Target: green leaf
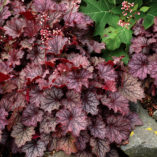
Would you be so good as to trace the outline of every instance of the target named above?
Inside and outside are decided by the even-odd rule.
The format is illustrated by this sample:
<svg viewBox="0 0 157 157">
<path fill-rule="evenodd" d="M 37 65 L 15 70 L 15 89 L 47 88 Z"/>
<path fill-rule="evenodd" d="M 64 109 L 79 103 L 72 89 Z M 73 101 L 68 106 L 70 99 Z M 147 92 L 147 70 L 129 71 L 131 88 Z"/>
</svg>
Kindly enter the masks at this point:
<svg viewBox="0 0 157 157">
<path fill-rule="evenodd" d="M 117 29 L 116 29 L 112 27 L 109 27 L 105 29 L 104 32 L 103 36 L 102 37 L 102 41 L 105 43 L 108 50 L 114 50 L 120 47 L 121 41 L 118 35 L 118 33 Z"/>
<path fill-rule="evenodd" d="M 103 32 L 106 25 L 107 24 L 112 25 L 110 26 L 115 26 L 117 21 L 111 20 L 111 18 L 118 19 L 120 18 L 112 12 L 112 10 L 114 7 L 114 5 L 109 3 L 108 1 L 110 0 L 82 0 L 88 5 L 86 6 L 82 6 L 80 7 L 80 11 L 91 17 L 91 19 L 93 19 L 94 20 L 96 24 L 95 35 L 101 35 Z"/>
<path fill-rule="evenodd" d="M 110 26 L 111 27 L 106 28 L 104 31 L 104 32 L 101 37 L 102 37 L 102 41 L 105 43 L 108 50 L 114 50 L 119 48 L 122 42 L 123 43 L 127 45 L 129 45 L 132 37 L 132 31 L 123 27 L 120 26 L 116 28 L 114 28 Z"/>
<path fill-rule="evenodd" d="M 144 12 L 144 13 L 148 11 L 150 8 L 151 7 L 145 6 L 144 6 L 140 8 L 140 11 Z"/>
<path fill-rule="evenodd" d="M 154 21 L 154 16 L 152 14 L 148 14 L 144 17 L 144 21 L 143 25 L 145 29 L 147 29 L 153 25 Z"/>
<path fill-rule="evenodd" d="M 110 0 L 109 3 L 112 4 L 116 5 L 116 0 Z"/>
<path fill-rule="evenodd" d="M 129 57 L 127 52 L 125 52 L 121 47 L 120 49 L 113 51 L 111 51 L 105 50 L 103 54 L 103 59 L 104 57 L 106 61 L 113 60 L 112 57 L 112 56 L 121 57 L 119 56 L 124 56 L 124 58 L 122 60 L 124 63 L 125 64 L 127 65 L 129 61 Z"/>
<path fill-rule="evenodd" d="M 132 31 L 131 30 L 124 27 L 119 27 L 118 30 L 118 35 L 122 43 L 129 45 L 131 41 L 132 37 Z"/>
</svg>

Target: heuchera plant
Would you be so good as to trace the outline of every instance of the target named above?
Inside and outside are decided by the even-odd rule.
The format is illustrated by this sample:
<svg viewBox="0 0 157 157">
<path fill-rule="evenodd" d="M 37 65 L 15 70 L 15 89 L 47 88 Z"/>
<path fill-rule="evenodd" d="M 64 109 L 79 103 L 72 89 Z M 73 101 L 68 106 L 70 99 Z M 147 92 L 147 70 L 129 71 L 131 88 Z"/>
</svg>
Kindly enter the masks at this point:
<svg viewBox="0 0 157 157">
<path fill-rule="evenodd" d="M 143 24 L 143 19 L 139 20 L 135 26 L 133 27 L 134 33 L 134 38 L 132 39 L 132 43 L 130 47 L 130 53 L 131 59 L 128 64 L 129 72 L 131 75 L 137 78 L 143 82 L 143 86 L 144 86 L 147 97 L 146 99 L 149 97 L 151 99 L 149 105 L 147 106 L 147 102 L 143 102 L 145 108 L 146 106 L 149 111 L 149 112 L 152 117 L 152 109 L 150 108 L 153 108 L 153 111 L 156 110 L 155 105 L 156 101 L 155 101 L 157 82 L 157 52 L 156 48 L 157 38 L 157 17 L 155 17 L 154 20 L 154 25 L 148 29 L 146 30 L 145 31 Z"/>
<path fill-rule="evenodd" d="M 93 21 L 87 16 L 82 13 L 78 12 L 80 0 L 34 0 L 29 3 L 16 0 L 10 1 L 0 0 L 0 97 L 0 143 L 12 149 L 12 153 L 25 152 L 26 157 L 42 157 L 45 151 L 62 150 L 68 154 L 75 153 L 79 156 L 117 157 L 118 155 L 111 145 L 112 144 L 120 145 L 127 141 L 131 131 L 137 125 L 141 125 L 142 123 L 136 114 L 130 111 L 129 106 L 129 101 L 136 102 L 144 97 L 144 93 L 138 80 L 132 76 L 146 78 L 144 73 L 134 74 L 134 67 L 131 63 L 140 58 L 144 61 L 146 60 L 145 54 L 135 54 L 129 65 L 131 67 L 133 76 L 128 73 L 123 65 L 120 58 L 116 58 L 112 61 L 107 62 L 102 58 L 98 57 L 105 45 L 93 40 L 91 32 L 94 27 Z M 152 68 L 157 65 L 155 61 L 150 65 Z M 138 40 L 140 45 L 145 40 Z M 156 77 L 152 70 L 152 78 Z M 149 42 L 153 43 L 154 38 Z M 143 71 L 147 74 L 147 69 Z M 145 37 L 137 37 L 142 39 Z M 131 49 L 135 49 L 132 45 Z M 137 69 L 140 71 L 142 67 Z"/>
</svg>

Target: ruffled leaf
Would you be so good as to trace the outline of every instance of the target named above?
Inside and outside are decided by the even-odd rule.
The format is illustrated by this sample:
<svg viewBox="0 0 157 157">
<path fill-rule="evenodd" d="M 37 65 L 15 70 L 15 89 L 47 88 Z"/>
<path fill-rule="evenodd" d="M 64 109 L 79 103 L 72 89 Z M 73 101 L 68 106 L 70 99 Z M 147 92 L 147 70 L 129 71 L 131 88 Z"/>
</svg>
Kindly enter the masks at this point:
<svg viewBox="0 0 157 157">
<path fill-rule="evenodd" d="M 59 108 L 61 105 L 61 100 L 63 96 L 63 92 L 62 89 L 57 88 L 53 87 L 52 88 L 44 91 L 43 96 L 43 100 L 41 102 L 41 108 L 45 111 L 49 111 L 47 112 L 52 113 L 50 112 L 56 109 L 60 109 Z"/>
<path fill-rule="evenodd" d="M 65 133 L 69 132 L 69 131 L 73 133 L 74 135 L 79 136 L 81 130 L 85 130 L 87 126 L 87 118 L 84 112 L 83 112 L 81 107 L 76 107 L 74 108 L 70 111 L 66 109 L 63 109 L 57 112 L 56 116 L 57 118 L 57 122 L 61 124 L 62 129 Z"/>
<path fill-rule="evenodd" d="M 83 130 L 83 131 L 80 132 L 80 136 L 78 137 L 76 142 L 76 146 L 78 150 L 83 151 L 86 147 L 87 142 L 89 142 L 90 137 L 88 133 L 88 132 Z"/>
<path fill-rule="evenodd" d="M 105 157 L 107 152 L 111 151 L 110 150 L 110 144 L 108 140 L 104 139 L 103 140 L 101 139 L 97 139 L 91 138 L 90 140 L 90 144 L 92 147 L 92 152 L 97 156 L 101 157 Z"/>
<path fill-rule="evenodd" d="M 5 118 L 9 115 L 8 114 L 5 110 L 4 108 L 0 108 L 0 130 L 4 129 L 7 124 L 8 124 L 8 120 Z"/>
<path fill-rule="evenodd" d="M 55 117 L 48 115 L 49 116 L 45 116 L 41 122 L 40 125 L 40 132 L 43 133 L 49 134 L 50 132 L 54 132 L 56 128 L 57 122 Z"/>
<path fill-rule="evenodd" d="M 32 139 L 32 135 L 35 134 L 34 127 L 27 127 L 22 124 L 23 123 L 18 122 L 13 128 L 13 130 L 11 134 L 11 136 L 15 138 L 15 142 L 19 148 L 20 147 L 23 146 L 27 141 L 31 141 Z"/>
<path fill-rule="evenodd" d="M 46 147 L 44 142 L 40 140 L 36 141 L 34 141 L 26 143 L 22 148 L 22 151 L 26 153 L 26 157 L 42 157 L 44 154 L 45 149 L 46 151 Z"/>
<path fill-rule="evenodd" d="M 72 136 L 68 135 L 67 136 L 60 138 L 57 143 L 57 150 L 61 150 L 65 151 L 65 153 L 70 155 L 72 153 L 76 153 L 77 151 L 75 144 L 76 139 Z"/>
<path fill-rule="evenodd" d="M 111 65 L 103 63 L 99 63 L 97 66 L 98 72 L 99 75 L 101 79 L 102 79 L 106 82 L 107 81 L 115 81 L 115 80 L 117 77 L 117 75 L 114 69 Z"/>
<path fill-rule="evenodd" d="M 122 80 L 122 84 L 120 89 L 119 90 L 122 95 L 129 100 L 133 102 L 137 102 L 137 100 L 142 100 L 140 99 L 144 98 L 144 91 L 141 87 L 140 81 L 139 83 L 138 80 L 127 73 L 123 73 Z"/>
<path fill-rule="evenodd" d="M 88 70 L 82 69 L 81 70 L 77 70 L 70 72 L 67 74 L 67 78 L 66 83 L 68 84 L 66 84 L 69 89 L 74 89 L 78 92 L 80 92 L 82 88 L 83 85 L 88 88 L 88 79 L 92 78 L 92 72 L 91 74 Z"/>
<path fill-rule="evenodd" d="M 32 104 L 28 106 L 27 107 L 24 111 L 22 115 L 22 123 L 27 126 L 34 126 L 34 127 L 38 125 L 36 124 L 42 120 L 43 113 L 40 109 L 39 111 L 39 108 L 34 107 L 34 105 Z"/>
<path fill-rule="evenodd" d="M 9 21 L 7 21 L 7 23 L 4 27 L 5 31 L 6 29 L 6 34 L 14 38 L 18 37 L 23 33 L 23 29 L 25 26 L 25 21 L 23 19 L 13 18 Z"/>
<path fill-rule="evenodd" d="M 120 144 L 123 140 L 127 140 L 127 138 L 128 138 L 131 131 L 130 121 L 127 119 L 121 116 L 116 116 L 112 115 L 108 117 L 107 118 L 106 134 L 106 136 L 111 143 L 113 142 L 117 142 L 115 143 Z"/>
<path fill-rule="evenodd" d="M 127 115 L 129 112 L 129 107 L 128 100 L 121 95 L 119 94 L 121 93 L 116 92 L 115 93 L 111 93 L 110 92 L 109 97 L 108 99 L 105 95 L 101 100 L 102 104 L 106 106 L 110 109 L 114 109 L 112 110 L 116 113 L 119 112 L 123 115 Z"/>
<path fill-rule="evenodd" d="M 106 129 L 105 128 L 106 126 L 102 119 L 103 118 L 98 117 L 97 118 L 92 120 L 91 125 L 89 125 L 89 128 L 91 135 L 95 137 L 96 138 L 104 139 L 106 134 Z"/>
<path fill-rule="evenodd" d="M 73 90 L 68 90 L 70 91 L 66 92 L 66 99 L 64 99 L 62 100 L 62 104 L 63 104 L 65 108 L 70 109 L 74 108 L 81 105 L 81 102 L 80 93 L 77 92 Z"/>
<path fill-rule="evenodd" d="M 146 78 L 148 73 L 149 73 L 148 65 L 148 61 L 147 56 L 143 55 L 145 54 L 140 53 L 138 54 L 134 54 L 129 62 L 128 66 L 129 68 L 129 73 L 133 75 L 135 77 L 137 77 L 142 80 Z"/>
<path fill-rule="evenodd" d="M 84 91 L 81 97 L 82 97 L 82 102 L 84 110 L 88 113 L 92 113 L 90 114 L 95 115 L 98 113 L 98 108 L 97 107 L 99 104 L 99 100 L 97 98 L 95 93 L 91 91 Z"/>
</svg>

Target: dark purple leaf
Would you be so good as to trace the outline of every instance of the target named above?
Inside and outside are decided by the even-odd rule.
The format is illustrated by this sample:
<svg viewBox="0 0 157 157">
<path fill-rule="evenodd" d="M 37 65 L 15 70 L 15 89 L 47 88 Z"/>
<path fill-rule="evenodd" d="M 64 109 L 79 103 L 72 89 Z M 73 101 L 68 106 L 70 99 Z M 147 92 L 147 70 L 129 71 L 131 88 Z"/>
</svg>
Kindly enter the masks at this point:
<svg viewBox="0 0 157 157">
<path fill-rule="evenodd" d="M 42 13 L 46 12 L 50 10 L 53 10 L 55 6 L 55 3 L 53 1 L 49 0 L 33 0 L 34 4 L 33 2 L 33 9 L 34 7 L 36 11 Z"/>
<path fill-rule="evenodd" d="M 92 72 L 91 74 L 88 70 L 82 69 L 80 70 L 76 70 L 68 73 L 67 76 L 67 82 L 66 80 L 67 84 L 66 84 L 69 90 L 70 89 L 74 89 L 78 92 L 82 92 L 81 91 L 83 85 L 88 88 L 88 79 L 92 78 Z"/>
<path fill-rule="evenodd" d="M 123 140 L 127 140 L 128 136 L 129 137 L 131 130 L 130 121 L 127 119 L 121 116 L 117 116 L 111 115 L 112 116 L 108 116 L 107 119 L 106 134 L 106 136 L 111 143 L 113 142 L 117 142 L 115 143 L 120 144 Z"/>
<path fill-rule="evenodd" d="M 97 98 L 95 93 L 91 91 L 84 91 L 81 97 L 82 98 L 82 102 L 84 110 L 88 113 L 92 113 L 90 114 L 95 115 L 98 113 L 98 108 L 97 107 L 99 104 L 99 100 Z"/>
<path fill-rule="evenodd" d="M 28 64 L 27 66 L 23 71 L 24 74 L 23 74 L 28 80 L 33 81 L 33 80 L 38 78 L 41 77 L 42 77 L 43 71 L 42 67 L 40 66 L 42 65 L 31 63 L 33 64 Z"/>
<path fill-rule="evenodd" d="M 135 126 L 139 126 L 143 125 L 143 123 L 141 119 L 140 118 L 137 113 L 130 112 L 130 114 L 126 117 L 130 120 L 131 124 L 131 128 L 134 129 L 135 129 Z M 137 103 L 137 105 L 138 105 L 138 104 Z"/>
<path fill-rule="evenodd" d="M 8 123 L 7 119 L 5 118 L 9 115 L 8 114 L 4 108 L 0 108 L 0 130 L 4 129 L 5 127 Z"/>
<path fill-rule="evenodd" d="M 120 89 L 119 90 L 122 95 L 129 100 L 133 102 L 137 102 L 137 100 L 142 100 L 140 99 L 144 98 L 145 94 L 144 96 L 144 91 L 141 86 L 141 84 L 137 79 L 133 77 L 129 74 L 127 73 L 123 73 L 122 78 L 122 84 Z"/>
<path fill-rule="evenodd" d="M 108 140 L 104 139 L 103 140 L 101 139 L 95 138 L 97 139 L 91 138 L 90 140 L 90 144 L 92 148 L 92 151 L 96 156 L 101 157 L 105 157 L 107 152 L 111 151 L 110 150 L 110 144 Z"/>
<path fill-rule="evenodd" d="M 134 51 L 136 53 L 145 52 L 147 49 L 147 39 L 145 37 L 139 36 L 137 37 L 132 39 L 132 43 L 130 47 L 130 51 L 131 55 Z"/>
<path fill-rule="evenodd" d="M 70 155 L 72 153 L 76 153 L 77 151 L 75 144 L 76 139 L 72 136 L 68 135 L 64 137 L 63 137 L 59 139 L 58 138 L 57 146 L 57 150 L 61 150 L 65 151 L 66 154 Z"/>
<path fill-rule="evenodd" d="M 86 147 L 86 143 L 89 142 L 90 137 L 88 133 L 88 132 L 83 130 L 83 131 L 80 132 L 80 136 L 78 137 L 76 142 L 76 146 L 78 150 L 83 151 Z"/>
<path fill-rule="evenodd" d="M 72 109 L 73 108 L 81 105 L 81 102 L 80 93 L 77 93 L 77 92 L 73 90 L 68 90 L 70 91 L 66 92 L 66 99 L 64 99 L 63 98 L 62 103 L 66 109 Z"/>
<path fill-rule="evenodd" d="M 99 75 L 101 79 L 102 79 L 106 82 L 107 81 L 115 81 L 115 80 L 117 77 L 117 75 L 114 69 L 111 65 L 103 63 L 99 63 L 97 66 L 98 72 Z"/>
<path fill-rule="evenodd" d="M 32 105 L 33 104 L 38 107 L 39 107 L 43 98 L 43 91 L 41 91 L 37 88 L 33 89 L 29 92 L 30 101 Z"/>
<path fill-rule="evenodd" d="M 119 157 L 119 155 L 117 151 L 115 149 L 111 149 L 110 152 L 109 151 L 106 155 L 106 157 Z"/>
<path fill-rule="evenodd" d="M 50 132 L 54 132 L 56 128 L 57 122 L 56 123 L 56 118 L 52 116 L 48 115 L 49 116 L 44 116 L 43 119 L 40 124 L 40 133 L 44 133 L 49 134 Z"/>
<path fill-rule="evenodd" d="M 104 139 L 106 134 L 106 130 L 105 127 L 106 127 L 104 122 L 103 121 L 101 117 L 96 117 L 98 118 L 92 119 L 91 125 L 88 126 L 90 127 L 88 127 L 92 136 L 94 136 L 96 138 Z"/>
<path fill-rule="evenodd" d="M 63 96 L 63 92 L 62 89 L 57 88 L 53 87 L 50 89 L 45 90 L 43 94 L 43 98 L 41 102 L 41 108 L 45 111 L 49 111 L 47 112 L 52 113 L 50 112 L 56 109 L 60 109 L 59 108 L 61 104 L 61 100 Z"/>
<path fill-rule="evenodd" d="M 37 141 L 32 141 L 25 144 L 22 148 L 23 152 L 24 152 L 26 153 L 26 157 L 42 157 L 44 154 L 45 149 L 46 151 L 45 143 L 43 141 L 39 140 Z"/>
<path fill-rule="evenodd" d="M 38 122 L 41 122 L 43 114 L 44 113 L 32 104 L 28 105 L 30 106 L 27 106 L 22 115 L 22 123 L 27 126 L 32 126 L 36 127 Z"/>
<path fill-rule="evenodd" d="M 32 139 L 32 135 L 35 134 L 34 127 L 27 127 L 22 124 L 23 123 L 18 122 L 13 128 L 13 130 L 11 134 L 11 136 L 15 138 L 15 142 L 19 148 L 20 147 L 23 146 L 27 141 L 31 141 Z"/>
<path fill-rule="evenodd" d="M 129 112 L 129 107 L 128 100 L 121 95 L 120 94 L 119 92 L 114 92 L 116 93 L 110 93 L 108 99 L 105 95 L 101 100 L 102 104 L 106 106 L 110 109 L 114 109 L 112 110 L 116 113 L 119 112 L 123 115 L 127 115 Z"/>
<path fill-rule="evenodd" d="M 67 38 L 63 38 L 60 34 L 59 36 L 54 36 L 54 38 L 48 39 L 47 42 L 47 49 L 46 53 L 57 55 L 60 55 L 62 51 L 63 50 L 65 45 L 68 43 L 68 39 Z"/>
<path fill-rule="evenodd" d="M 128 66 L 129 68 L 129 73 L 133 75 L 134 77 L 138 77 L 138 78 L 143 80 L 144 79 L 146 78 L 148 73 L 149 73 L 148 64 L 148 60 L 147 56 L 143 55 L 145 54 L 139 53 L 138 54 L 134 54 L 129 62 Z"/>
<path fill-rule="evenodd" d="M 23 30 L 24 26 L 25 28 L 25 23 L 24 19 L 20 18 L 22 19 L 15 18 L 11 18 L 11 20 L 9 21 L 7 21 L 7 23 L 4 27 L 5 31 L 6 29 L 6 34 L 14 38 L 18 37 L 22 34 Z"/>
<path fill-rule="evenodd" d="M 72 111 L 66 110 L 68 109 L 63 109 L 57 112 L 56 117 L 58 118 L 57 121 L 59 123 L 60 123 L 62 128 L 65 133 L 69 132 L 69 131 L 73 133 L 74 135 L 79 136 L 81 130 L 85 130 L 87 126 L 87 118 L 84 112 L 83 112 L 81 107 L 76 107 L 72 109 L 70 110 Z"/>
<path fill-rule="evenodd" d="M 86 150 L 84 151 L 78 152 L 76 155 L 76 157 L 93 157 L 93 154 L 91 152 L 87 152 Z"/>
<path fill-rule="evenodd" d="M 78 55 L 80 54 L 73 54 L 75 53 L 71 54 L 68 56 L 68 60 L 72 62 L 74 65 L 74 66 L 78 67 L 87 68 L 90 64 L 86 56 Z"/>
</svg>

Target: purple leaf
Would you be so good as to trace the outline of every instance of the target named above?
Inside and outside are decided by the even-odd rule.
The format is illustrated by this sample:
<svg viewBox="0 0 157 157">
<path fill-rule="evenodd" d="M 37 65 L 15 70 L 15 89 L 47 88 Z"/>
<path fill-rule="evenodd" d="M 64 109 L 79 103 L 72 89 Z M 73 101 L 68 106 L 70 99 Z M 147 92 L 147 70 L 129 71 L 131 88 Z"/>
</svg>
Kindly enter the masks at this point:
<svg viewBox="0 0 157 157">
<path fill-rule="evenodd" d="M 81 102 L 80 93 L 77 93 L 77 92 L 73 90 L 68 90 L 70 91 L 66 92 L 66 99 L 64 99 L 63 98 L 62 103 L 66 109 L 71 109 L 81 105 Z"/>
<path fill-rule="evenodd" d="M 37 88 L 33 89 L 29 92 L 30 101 L 32 105 L 33 104 L 38 107 L 40 106 L 38 105 L 40 105 L 43 98 L 43 91 L 41 91 Z"/>
<path fill-rule="evenodd" d="M 4 27 L 5 31 L 6 29 L 6 34 L 14 38 L 18 37 L 22 34 L 23 30 L 24 26 L 25 28 L 25 23 L 24 19 L 13 18 L 12 17 L 10 21 L 7 21 L 7 23 Z"/>
<path fill-rule="evenodd" d="M 102 79 L 106 82 L 107 81 L 115 81 L 115 80 L 117 77 L 117 75 L 114 69 L 111 65 L 103 63 L 99 63 L 97 66 L 98 72 L 99 75 L 101 79 Z"/>
<path fill-rule="evenodd" d="M 43 112 L 37 108 L 32 104 L 28 106 L 27 106 L 22 115 L 22 123 L 27 126 L 34 126 L 34 127 L 38 125 L 36 124 L 42 120 Z"/>
<path fill-rule="evenodd" d="M 82 88 L 83 85 L 88 88 L 88 79 L 92 78 L 92 72 L 91 74 L 88 70 L 82 69 L 80 70 L 76 70 L 68 73 L 67 76 L 67 82 L 66 80 L 67 84 L 66 84 L 69 90 L 70 89 L 74 89 L 78 92 L 80 92 Z"/>
<path fill-rule="evenodd" d="M 101 100 L 102 104 L 106 106 L 110 109 L 114 109 L 112 110 L 116 113 L 119 112 L 123 115 L 127 115 L 129 112 L 129 107 L 128 100 L 121 95 L 119 94 L 121 93 L 116 92 L 115 93 L 111 93 L 110 92 L 109 97 L 108 99 L 105 95 Z"/>
<path fill-rule="evenodd" d="M 22 124 L 23 123 L 18 122 L 13 128 L 13 130 L 11 134 L 11 136 L 15 138 L 15 142 L 19 148 L 20 147 L 23 146 L 27 141 L 31 141 L 32 139 L 32 135 L 35 134 L 34 127 L 27 127 Z"/>
<path fill-rule="evenodd" d="M 72 132 L 75 136 L 79 136 L 81 130 L 85 130 L 87 126 L 87 118 L 84 112 L 83 112 L 81 107 L 76 107 L 74 108 L 70 111 L 66 109 L 63 109 L 57 112 L 56 117 L 58 118 L 57 121 L 57 122 L 61 124 L 62 129 L 65 133 L 70 132 Z"/>
<path fill-rule="evenodd" d="M 119 157 L 119 155 L 117 151 L 115 149 L 111 149 L 110 152 L 109 151 L 106 155 L 106 157 Z"/>
<path fill-rule="evenodd" d="M 72 153 L 76 153 L 77 151 L 75 144 L 76 139 L 72 136 L 66 135 L 68 136 L 63 137 L 59 139 L 58 138 L 57 146 L 57 150 L 61 150 L 65 151 L 66 154 L 70 155 Z"/>
<path fill-rule="evenodd" d="M 89 128 L 91 135 L 95 137 L 96 138 L 104 139 L 106 134 L 106 128 L 104 127 L 106 127 L 104 122 L 103 121 L 101 117 L 97 117 L 96 119 L 92 119 L 91 125 L 89 125 Z"/>
<path fill-rule="evenodd" d="M 157 61 L 155 59 L 153 62 L 152 60 L 149 64 L 150 75 L 152 79 L 153 78 L 156 79 L 157 77 Z"/>
<path fill-rule="evenodd" d="M 8 124 L 8 122 L 6 118 L 8 115 L 8 114 L 5 110 L 4 108 L 0 108 L 0 130 L 4 129 L 7 124 Z"/>
<path fill-rule="evenodd" d="M 43 72 L 43 70 L 41 66 L 42 65 L 31 63 L 33 64 L 28 64 L 24 70 L 23 71 L 24 75 L 28 80 L 32 81 L 42 76 Z"/>
<path fill-rule="evenodd" d="M 143 123 L 139 117 L 137 113 L 130 112 L 130 114 L 126 117 L 130 120 L 131 124 L 131 128 L 134 129 L 135 129 L 135 126 L 139 126 L 143 125 Z"/>
<path fill-rule="evenodd" d="M 28 59 L 30 59 L 33 63 L 38 64 L 43 64 L 45 60 L 45 51 L 42 47 L 38 46 L 34 46 L 32 50 L 28 53 L 27 58 Z M 39 44 L 41 44 L 40 41 Z"/>
<path fill-rule="evenodd" d="M 11 16 L 11 12 L 10 12 L 8 7 L 6 5 L 5 8 L 4 6 L 2 10 L 0 10 L 0 19 L 5 20 L 10 16 Z"/>
<path fill-rule="evenodd" d="M 73 54 L 75 53 L 71 54 L 68 56 L 68 60 L 72 62 L 74 65 L 74 66 L 78 67 L 87 68 L 90 64 L 86 56 L 78 55 L 80 54 Z"/>
<path fill-rule="evenodd" d="M 59 36 L 54 36 L 54 38 L 51 38 L 47 40 L 47 51 L 45 51 L 49 54 L 60 55 L 63 50 L 65 45 L 68 43 L 68 39 L 67 38 L 63 38 L 60 34 Z"/>
<path fill-rule="evenodd" d="M 93 154 L 91 152 L 87 152 L 86 150 L 84 151 L 78 152 L 76 155 L 76 157 L 93 157 Z"/>
<path fill-rule="evenodd" d="M 36 11 L 41 13 L 46 12 L 50 10 L 54 9 L 55 5 L 55 3 L 50 0 L 33 0 L 33 9 L 34 7 Z"/>
<path fill-rule="evenodd" d="M 37 141 L 32 141 L 25 144 L 22 148 L 23 152 L 24 152 L 26 153 L 26 157 L 42 157 L 44 154 L 45 149 L 46 151 L 45 143 L 43 141 L 39 140 Z"/>
<path fill-rule="evenodd" d="M 43 119 L 40 124 L 40 133 L 44 133 L 49 134 L 50 132 L 54 132 L 56 128 L 57 122 L 56 123 L 56 118 L 52 116 L 48 115 L 49 116 L 44 116 Z"/>
<path fill-rule="evenodd" d="M 101 53 L 101 50 L 104 49 L 105 49 L 105 44 L 104 43 L 100 43 L 96 41 L 92 40 L 84 40 L 81 42 L 85 45 L 87 45 L 89 52 L 92 53 L 93 51 L 97 53 Z"/>
<path fill-rule="evenodd" d="M 92 148 L 92 151 L 96 156 L 101 157 L 105 157 L 107 152 L 111 151 L 110 150 L 110 144 L 108 140 L 105 139 L 101 140 L 103 139 L 99 139 L 95 138 L 97 139 L 91 138 L 90 140 L 90 144 Z"/>
<path fill-rule="evenodd" d="M 88 17 L 90 16 L 87 16 L 80 12 L 76 12 L 72 13 L 70 11 L 70 13 L 64 16 L 64 20 L 66 25 L 69 26 L 73 27 L 76 26 L 80 29 L 82 29 L 86 30 L 88 27 L 88 26 L 93 24 L 93 21 Z"/>
<path fill-rule="evenodd" d="M 137 77 L 142 80 L 146 78 L 148 73 L 149 73 L 148 64 L 148 60 L 147 56 L 143 55 L 145 54 L 139 53 L 138 54 L 134 54 L 129 62 L 128 66 L 129 68 L 129 73 L 131 74 L 135 77 Z"/>
<path fill-rule="evenodd" d="M 95 115 L 98 113 L 98 108 L 97 107 L 99 104 L 99 100 L 97 98 L 95 93 L 91 91 L 84 91 L 81 97 L 82 97 L 82 102 L 84 110 L 88 113 L 92 113 L 90 114 Z"/>
<path fill-rule="evenodd" d="M 44 91 L 43 96 L 43 100 L 41 102 L 41 108 L 45 111 L 49 111 L 47 112 L 52 113 L 50 112 L 56 109 L 60 109 L 59 108 L 61 104 L 61 100 L 63 96 L 63 94 L 62 90 L 58 88 L 53 87 L 50 89 L 48 89 Z"/>
<path fill-rule="evenodd" d="M 78 137 L 76 142 L 76 146 L 78 150 L 83 151 L 86 147 L 86 143 L 89 142 L 90 137 L 87 131 L 84 130 L 80 132 L 80 136 Z"/>
<path fill-rule="evenodd" d="M 130 51 L 131 55 L 133 52 L 138 53 L 143 52 L 147 52 L 148 51 L 147 48 L 147 39 L 145 37 L 139 36 L 137 37 L 132 39 L 132 43 L 130 47 Z"/>
<path fill-rule="evenodd" d="M 106 134 L 106 136 L 111 143 L 113 142 L 117 142 L 115 143 L 120 144 L 123 140 L 127 140 L 127 138 L 128 138 L 131 131 L 130 121 L 127 119 L 121 116 L 117 116 L 111 115 L 112 116 L 108 116 L 107 119 Z"/>
<path fill-rule="evenodd" d="M 144 98 L 145 94 L 144 96 L 144 91 L 141 86 L 141 84 L 137 79 L 133 77 L 129 74 L 127 73 L 123 73 L 122 78 L 122 84 L 120 89 L 119 90 L 122 95 L 129 100 L 133 102 L 137 102 L 137 100 L 142 100 L 140 99 Z"/>
</svg>

